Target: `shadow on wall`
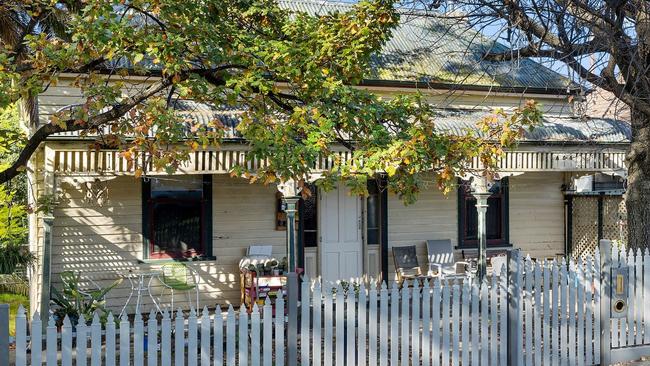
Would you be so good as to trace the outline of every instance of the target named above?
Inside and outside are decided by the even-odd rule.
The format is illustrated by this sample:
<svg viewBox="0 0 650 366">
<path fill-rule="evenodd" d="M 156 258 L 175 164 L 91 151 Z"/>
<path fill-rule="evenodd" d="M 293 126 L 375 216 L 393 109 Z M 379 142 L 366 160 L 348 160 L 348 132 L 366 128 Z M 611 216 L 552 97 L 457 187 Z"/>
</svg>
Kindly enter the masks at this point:
<svg viewBox="0 0 650 366">
<path fill-rule="evenodd" d="M 61 186 L 64 196 L 55 210 L 55 217 L 52 235 L 51 285 L 59 289 L 63 286 L 59 275 L 66 270 L 81 273 L 84 288 L 92 290 L 95 286 L 92 281 L 101 287 L 109 286 L 116 278 L 127 276 L 131 272 L 157 272 L 163 263 L 142 263 L 143 245 L 141 207 L 139 187 L 135 190 L 132 178 L 124 177 L 110 181 L 112 197 L 101 207 L 94 203 L 85 201 L 80 190 L 74 184 L 62 183 Z M 197 271 L 199 278 L 200 306 L 215 307 L 218 301 L 223 305 L 229 304 L 219 300 L 239 298 L 238 276 L 232 272 L 232 264 L 225 265 L 216 261 L 187 262 L 187 264 Z M 106 298 L 108 308 L 118 312 L 124 305 L 131 291 L 131 284 L 126 278 L 120 285 L 109 292 Z M 163 304 L 171 303 L 170 293 L 163 288 L 157 280 L 153 280 L 151 293 Z M 184 308 L 189 308 L 186 293 L 177 293 L 173 302 Z M 145 294 L 142 309 L 147 313 L 152 307 L 152 300 Z M 127 311 L 133 312 L 135 308 L 135 297 L 130 301 Z"/>
</svg>

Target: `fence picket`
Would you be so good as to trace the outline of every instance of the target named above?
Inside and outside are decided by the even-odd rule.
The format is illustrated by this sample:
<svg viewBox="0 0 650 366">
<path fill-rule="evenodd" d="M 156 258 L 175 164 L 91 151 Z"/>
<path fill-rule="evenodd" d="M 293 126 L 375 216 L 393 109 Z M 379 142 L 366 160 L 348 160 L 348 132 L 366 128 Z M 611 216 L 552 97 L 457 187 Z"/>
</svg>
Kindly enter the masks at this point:
<svg viewBox="0 0 650 366">
<path fill-rule="evenodd" d="M 171 355 L 172 357 L 171 348 L 171 336 L 172 332 L 171 321 L 171 315 L 170 311 L 164 310 L 162 315 L 161 326 L 161 337 L 160 358 L 162 366 L 171 366 Z"/>
<path fill-rule="evenodd" d="M 399 365 L 399 299 L 400 299 L 398 287 L 396 282 L 393 282 L 393 285 L 391 289 L 390 298 L 391 303 L 390 306 L 391 311 L 390 322 L 390 365 Z"/>
<path fill-rule="evenodd" d="M 498 311 L 497 304 L 497 277 L 494 271 L 491 277 L 490 296 L 490 365 L 496 366 L 498 362 L 498 345 L 497 334 L 498 330 L 497 311 Z"/>
<path fill-rule="evenodd" d="M 635 259 L 635 277 L 636 281 L 634 285 L 634 297 L 632 301 L 635 303 L 635 316 L 634 314 L 635 322 L 635 344 L 640 346 L 643 342 L 643 323 L 642 325 L 643 312 L 643 256 L 640 248 L 637 248 Z"/>
<path fill-rule="evenodd" d="M 471 289 L 471 343 L 472 347 L 471 352 L 471 365 L 478 365 L 479 363 L 480 350 L 479 337 L 480 328 L 479 327 L 479 289 L 477 285 L 473 285 Z"/>
<path fill-rule="evenodd" d="M 559 295 L 560 291 L 559 288 L 560 282 L 558 261 L 553 260 L 551 264 L 551 290 L 552 294 L 551 305 L 551 325 L 549 347 L 551 351 L 551 365 L 556 366 L 560 365 L 559 362 L 559 342 L 560 338 L 559 334 L 560 326 L 558 309 L 559 311 Z"/>
<path fill-rule="evenodd" d="M 57 332 L 53 316 L 50 314 L 48 321 L 46 329 L 46 364 L 49 366 L 57 366 Z"/>
<path fill-rule="evenodd" d="M 185 363 L 185 338 L 184 319 L 183 314 L 181 309 L 179 308 L 175 314 L 174 329 L 174 366 L 183 366 Z"/>
<path fill-rule="evenodd" d="M 541 366 L 542 356 L 542 336 L 541 332 L 542 328 L 541 322 L 542 318 L 542 310 L 541 297 L 542 283 L 540 261 L 535 261 L 534 265 L 533 274 L 534 299 L 533 312 L 533 328 L 534 360 L 536 366 Z M 496 306 L 492 308 L 496 310 Z"/>
<path fill-rule="evenodd" d="M 197 314 L 195 309 L 191 306 L 189 315 L 187 321 L 188 326 L 187 327 L 187 366 L 197 366 L 197 352 L 198 348 L 197 337 Z"/>
<path fill-rule="evenodd" d="M 324 365 L 333 365 L 333 299 L 332 288 L 328 285 L 327 284 L 323 294 L 324 300 L 324 346 L 323 353 Z"/>
<path fill-rule="evenodd" d="M 272 366 L 273 362 L 273 351 L 272 347 L 273 339 L 273 325 L 272 320 L 273 310 L 269 296 L 265 300 L 264 305 L 262 309 L 262 366 Z"/>
<path fill-rule="evenodd" d="M 422 301 L 422 335 L 421 340 L 422 348 L 421 353 L 423 366 L 430 366 L 431 362 L 431 293 L 429 283 L 430 282 L 425 280 L 421 295 Z"/>
<path fill-rule="evenodd" d="M 200 354 L 201 366 L 210 366 L 210 351 L 211 327 L 211 323 L 209 314 L 207 306 L 204 306 L 201 316 L 200 329 Z M 217 316 L 217 314 L 214 315 Z"/>
<path fill-rule="evenodd" d="M 213 362 L 213 366 L 222 366 L 223 364 L 223 324 L 223 315 L 221 306 L 217 304 L 215 311 L 213 322 L 213 356 L 212 354 Z"/>
<path fill-rule="evenodd" d="M 354 289 L 351 282 L 347 292 L 347 297 L 346 322 L 345 320 L 346 328 L 347 343 L 346 348 L 346 365 L 351 366 L 356 365 L 356 350 L 357 350 L 355 342 L 356 338 L 356 324 L 357 320 L 355 308 L 356 299 Z"/>
<path fill-rule="evenodd" d="M 481 365 L 488 365 L 489 363 L 489 301 L 487 279 L 483 279 L 485 280 L 481 283 L 480 292 L 480 313 L 480 320 L 481 324 L 480 329 L 481 348 L 480 353 L 480 359 Z"/>
<path fill-rule="evenodd" d="M 336 288 L 335 301 L 335 353 L 335 362 L 336 366 L 344 366 L 345 360 L 345 295 L 340 281 Z"/>
<path fill-rule="evenodd" d="M 534 322 L 533 317 L 533 278 L 532 261 L 530 256 L 526 256 L 524 271 L 525 272 L 524 283 L 525 289 L 523 293 L 524 299 L 523 303 L 524 305 L 524 318 L 523 322 L 524 330 L 524 346 L 525 366 L 533 366 L 533 341 L 532 343 L 533 335 L 532 327 Z"/>
<path fill-rule="evenodd" d="M 585 297 L 584 288 L 585 290 L 584 264 L 581 259 L 579 259 L 576 272 L 577 279 L 576 283 L 577 289 L 577 306 L 576 323 L 577 321 L 576 329 L 577 333 L 576 337 L 577 343 L 576 361 L 580 365 L 585 365 L 585 326 L 584 315 Z"/>
<path fill-rule="evenodd" d="M 499 354 L 500 358 L 499 365 L 503 366 L 507 366 L 507 357 L 508 353 L 507 349 L 508 343 L 508 318 L 507 314 L 508 310 L 507 298 L 508 294 L 508 279 L 506 266 L 502 266 L 499 282 L 499 294 L 500 324 Z"/>
<path fill-rule="evenodd" d="M 357 358 L 358 356 L 357 364 L 361 366 L 365 366 L 367 358 L 366 353 L 367 318 L 366 303 L 367 305 L 366 296 L 366 290 L 365 286 L 362 282 L 359 289 L 358 304 L 358 334 L 357 338 L 358 350 Z"/>
<path fill-rule="evenodd" d="M 310 311 L 311 313 L 310 304 L 310 280 L 306 275 L 302 280 L 301 289 L 301 303 L 300 307 L 301 315 L 300 325 L 301 323 L 300 336 L 301 343 L 300 351 L 301 365 L 306 366 L 309 364 L 310 336 Z"/>
<path fill-rule="evenodd" d="M 62 366 L 72 366 L 72 340 L 73 336 L 72 331 L 72 325 L 68 316 L 66 315 L 63 321 L 61 335 L 61 349 L 62 353 L 61 357 L 61 361 Z M 107 325 L 106 344 L 106 366 L 115 366 L 115 325 L 113 322 L 112 327 L 113 334 L 109 334 L 109 329 Z M 107 321 L 113 321 L 112 314 L 109 314 Z M 17 356 L 20 350 L 17 342 Z M 24 365 L 24 363 L 17 362 L 17 365 Z M 112 335 L 112 345 L 110 342 L 110 337 Z M 21 352 L 19 353 L 23 354 L 25 353 Z"/>
<path fill-rule="evenodd" d="M 142 315 L 140 313 L 136 313 L 134 321 L 133 350 L 133 362 L 134 366 L 143 366 L 144 362 L 144 328 Z M 101 347 L 101 330 L 99 324 L 99 320 L 97 317 L 97 330 L 99 342 Z M 93 343 L 95 339 L 95 335 L 93 331 Z M 93 321 L 93 327 L 95 322 Z M 94 349 L 94 343 L 93 346 Z"/>
<path fill-rule="evenodd" d="M 279 297 L 276 301 L 275 308 L 275 319 L 276 323 L 275 332 L 275 366 L 283 366 L 285 363 L 284 341 L 285 337 L 284 326 L 285 312 L 285 308 L 284 301 L 283 297 Z"/>
<path fill-rule="evenodd" d="M 321 366 L 321 353 L 322 349 L 321 342 L 321 323 L 322 299 L 320 281 L 316 281 L 314 285 L 312 294 L 313 296 L 313 307 L 312 305 L 313 313 L 312 340 L 313 344 L 312 349 L 312 364 L 317 366 Z M 269 364 L 264 366 L 271 366 L 270 362 Z"/>
<path fill-rule="evenodd" d="M 450 364 L 450 303 L 450 287 L 448 283 L 445 283 L 442 288 L 442 304 L 441 308 L 442 314 L 442 330 L 441 334 L 442 338 L 441 352 L 442 354 L 442 365 L 447 366 Z"/>
<path fill-rule="evenodd" d="M 31 366 L 41 366 L 42 362 L 42 324 L 39 312 L 35 311 L 32 318 L 30 334 L 31 338 Z"/>
<path fill-rule="evenodd" d="M 88 329 L 85 318 L 80 313 L 77 327 L 76 348 L 76 366 L 87 366 L 87 347 Z M 126 346 L 126 351 L 128 354 L 129 346 L 129 341 L 125 342 Z M 128 321 L 126 321 L 127 336 L 128 332 L 129 325 Z M 126 366 L 129 362 L 123 364 L 121 359 L 121 366 Z"/>
<path fill-rule="evenodd" d="M 559 348 L 560 356 L 560 365 L 568 365 L 568 346 L 567 348 L 568 336 L 567 311 L 568 287 L 567 270 L 565 262 L 563 258 L 560 264 L 560 305 L 559 309 L 560 325 L 560 344 Z"/>
<path fill-rule="evenodd" d="M 248 341 L 249 329 L 248 312 L 246 307 L 240 307 L 238 323 L 239 326 L 238 331 L 238 338 L 239 342 L 238 347 L 238 366 L 248 366 Z"/>
<path fill-rule="evenodd" d="M 388 363 L 388 327 L 389 323 L 388 312 L 388 292 L 386 283 L 382 281 L 380 292 L 379 327 L 380 325 L 379 334 L 380 338 L 379 347 L 379 366 L 386 366 Z"/>
<path fill-rule="evenodd" d="M 421 349 L 420 344 L 420 321 L 421 317 L 420 310 L 420 287 L 416 280 L 413 286 L 412 291 L 410 291 L 411 295 L 411 342 L 411 365 L 414 366 L 419 365 L 420 359 L 420 353 Z"/>
<path fill-rule="evenodd" d="M 158 343 L 158 323 L 156 318 L 157 314 L 155 310 L 151 309 L 147 322 L 147 362 L 148 366 L 158 366 L 158 351 L 157 347 Z M 112 314 L 108 316 L 112 318 Z M 108 338 L 108 331 L 107 336 Z"/>
<path fill-rule="evenodd" d="M 593 295 L 592 291 L 593 277 L 593 258 L 589 255 L 585 261 L 584 276 L 584 283 L 585 313 L 584 317 L 585 319 L 585 364 L 589 365 L 593 365 L 593 344 L 594 334 L 592 333 L 593 329 L 593 321 L 594 323 L 592 303 Z"/>
<path fill-rule="evenodd" d="M 460 296 L 460 292 L 458 283 L 455 280 L 452 285 L 452 294 L 451 317 L 451 360 L 452 366 L 458 366 L 459 362 L 459 351 L 460 347 L 459 342 L 459 335 L 460 313 L 461 309 Z"/>
<path fill-rule="evenodd" d="M 441 284 L 438 279 L 434 279 L 432 295 L 432 315 L 431 319 L 432 323 L 432 343 L 431 350 L 432 366 L 439 366 L 441 357 L 441 298 Z"/>
<path fill-rule="evenodd" d="M 462 292 L 461 296 L 462 298 L 461 333 L 461 345 L 462 349 L 461 358 L 461 365 L 468 365 L 469 361 L 469 350 L 471 343 L 469 339 L 470 318 L 469 313 L 469 296 L 470 292 L 469 281 L 465 280 L 467 281 L 463 281 Z"/>
<path fill-rule="evenodd" d="M 235 313 L 231 303 L 228 308 L 226 319 L 226 366 L 235 365 L 236 357 L 236 347 L 235 342 L 237 337 L 236 330 L 236 324 Z M 282 336 L 284 338 L 284 332 Z"/>
<path fill-rule="evenodd" d="M 367 328 L 368 334 L 368 358 L 367 356 L 368 365 L 374 366 L 380 364 L 377 360 L 378 349 L 377 348 L 378 332 L 377 332 L 379 320 L 378 321 L 377 312 L 378 298 L 377 289 L 375 284 L 371 284 L 368 296 L 368 324 Z"/>
<path fill-rule="evenodd" d="M 627 327 L 626 331 L 627 337 L 627 345 L 630 346 L 635 344 L 635 337 L 634 333 L 635 327 L 635 321 L 634 317 L 635 309 L 635 305 L 633 300 L 635 291 L 634 287 L 636 282 L 635 273 L 635 269 L 634 265 L 635 261 L 634 256 L 634 251 L 631 249 L 629 249 L 627 262 L 628 268 L 628 298 L 627 305 L 628 303 L 627 314 Z"/>
<path fill-rule="evenodd" d="M 401 330 L 401 357 L 400 355 L 401 363 L 399 364 L 406 366 L 408 362 L 409 356 L 409 320 L 410 316 L 409 313 L 410 307 L 409 300 L 410 294 L 409 285 L 408 281 L 404 281 L 403 285 L 401 289 L 401 316 L 400 320 Z"/>
<path fill-rule="evenodd" d="M 258 305 L 255 302 L 251 315 L 251 327 L 250 331 L 251 343 L 250 347 L 251 362 L 251 366 L 260 366 L 261 357 L 260 359 L 261 352 L 260 339 L 260 314 Z"/>
</svg>

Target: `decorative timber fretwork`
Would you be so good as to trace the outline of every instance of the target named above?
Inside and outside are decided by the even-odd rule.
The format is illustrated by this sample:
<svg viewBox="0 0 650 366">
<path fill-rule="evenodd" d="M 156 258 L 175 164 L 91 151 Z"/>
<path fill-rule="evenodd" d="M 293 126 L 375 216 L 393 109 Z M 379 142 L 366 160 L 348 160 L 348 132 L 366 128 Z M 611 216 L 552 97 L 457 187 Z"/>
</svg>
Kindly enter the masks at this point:
<svg viewBox="0 0 650 366">
<path fill-rule="evenodd" d="M 511 151 L 505 153 L 499 164 L 500 171 L 505 172 L 566 171 L 624 171 L 625 152 L 619 151 L 579 152 L 525 151 Z M 53 173 L 66 175 L 87 174 L 95 174 L 126 175 L 134 173 L 134 168 L 128 164 L 118 151 L 110 150 L 95 151 L 63 148 L 53 150 L 49 158 L 54 160 L 47 165 L 53 167 Z M 210 174 L 229 173 L 233 167 L 244 164 L 251 169 L 255 169 L 265 166 L 267 162 L 258 160 L 246 161 L 247 148 L 243 147 L 237 148 L 229 147 L 219 150 L 196 151 L 190 154 L 189 160 L 174 173 L 179 174 L 197 173 L 204 174 Z M 334 161 L 332 157 L 319 160 L 314 167 L 315 171 L 327 170 L 333 166 Z M 348 151 L 338 151 L 337 156 L 343 161 L 349 160 L 352 154 Z M 148 174 L 165 173 L 153 171 L 152 167 L 144 163 L 144 158 L 139 165 L 145 167 Z M 471 169 L 480 169 L 480 163 L 475 159 L 471 164 Z"/>
</svg>

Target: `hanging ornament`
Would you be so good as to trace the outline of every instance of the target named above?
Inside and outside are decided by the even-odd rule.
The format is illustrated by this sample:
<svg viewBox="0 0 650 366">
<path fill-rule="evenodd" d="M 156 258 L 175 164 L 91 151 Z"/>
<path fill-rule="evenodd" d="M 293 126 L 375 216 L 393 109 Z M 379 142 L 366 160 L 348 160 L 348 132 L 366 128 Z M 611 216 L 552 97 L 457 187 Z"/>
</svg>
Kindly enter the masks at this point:
<svg viewBox="0 0 650 366">
<path fill-rule="evenodd" d="M 95 204 L 101 208 L 108 200 L 108 188 L 105 183 L 98 178 L 97 178 L 92 182 L 84 182 L 82 186 L 84 191 L 84 202 L 90 204 Z"/>
</svg>

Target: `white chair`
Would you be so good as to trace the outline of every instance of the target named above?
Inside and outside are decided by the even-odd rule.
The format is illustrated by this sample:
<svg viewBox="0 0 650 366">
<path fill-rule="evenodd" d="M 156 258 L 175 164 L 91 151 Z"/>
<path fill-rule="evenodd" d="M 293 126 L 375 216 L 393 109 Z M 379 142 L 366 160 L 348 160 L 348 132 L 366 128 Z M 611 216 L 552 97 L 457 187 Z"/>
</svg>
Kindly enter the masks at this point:
<svg viewBox="0 0 650 366">
<path fill-rule="evenodd" d="M 452 243 L 450 239 L 443 239 L 441 240 L 426 240 L 427 252 L 427 256 L 429 264 L 429 275 L 434 275 L 442 278 L 447 277 L 461 277 L 465 276 L 470 263 L 462 261 L 454 262 L 454 252 Z"/>
</svg>

